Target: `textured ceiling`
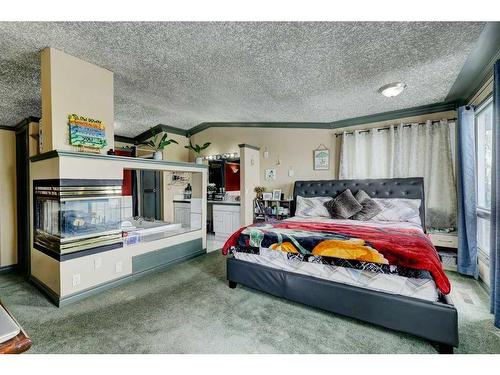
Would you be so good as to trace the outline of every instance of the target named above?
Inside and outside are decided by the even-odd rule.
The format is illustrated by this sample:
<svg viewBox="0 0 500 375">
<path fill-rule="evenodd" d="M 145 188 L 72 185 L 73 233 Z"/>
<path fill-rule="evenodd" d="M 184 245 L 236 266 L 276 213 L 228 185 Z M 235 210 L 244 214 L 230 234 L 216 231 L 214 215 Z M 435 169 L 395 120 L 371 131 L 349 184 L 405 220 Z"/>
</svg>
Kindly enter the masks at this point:
<svg viewBox="0 0 500 375">
<path fill-rule="evenodd" d="M 16 23 L 0 22 L 0 125 L 12 126 L 27 116 L 40 116 L 39 51 L 48 45 L 115 72 L 115 117 L 117 134 L 133 136 L 159 123 L 186 129 L 203 122 L 327 122 L 444 101 L 485 23 L 399 22 L 384 23 L 376 22 L 324 22 L 314 23 L 290 22 L 238 23 L 234 22 L 194 23 L 169 22 L 163 23 L 128 23 L 22 22 Z M 392 81 L 404 81 L 409 87 L 397 98 L 385 98 L 376 92 L 379 87 Z"/>
</svg>

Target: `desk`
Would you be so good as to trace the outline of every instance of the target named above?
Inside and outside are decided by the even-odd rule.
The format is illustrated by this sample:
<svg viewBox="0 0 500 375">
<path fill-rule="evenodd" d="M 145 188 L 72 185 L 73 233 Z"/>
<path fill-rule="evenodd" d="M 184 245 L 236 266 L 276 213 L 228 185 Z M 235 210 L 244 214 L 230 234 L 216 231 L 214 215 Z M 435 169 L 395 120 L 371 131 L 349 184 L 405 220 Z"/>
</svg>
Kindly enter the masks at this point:
<svg viewBox="0 0 500 375">
<path fill-rule="evenodd" d="M 29 350 L 32 344 L 32 340 L 28 337 L 21 327 L 21 332 L 13 338 L 7 341 L 0 344 L 0 354 L 19 354 Z M 0 300 L 0 308 L 3 308 L 15 321 L 15 319 L 12 315 L 2 303 Z"/>
</svg>

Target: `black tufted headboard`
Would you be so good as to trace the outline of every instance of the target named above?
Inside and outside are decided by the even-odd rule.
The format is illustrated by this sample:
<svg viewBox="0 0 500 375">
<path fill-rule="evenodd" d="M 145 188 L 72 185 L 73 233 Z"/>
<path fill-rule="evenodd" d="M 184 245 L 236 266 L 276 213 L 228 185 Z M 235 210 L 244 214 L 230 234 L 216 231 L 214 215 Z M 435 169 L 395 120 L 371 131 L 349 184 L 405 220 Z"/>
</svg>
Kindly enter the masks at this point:
<svg viewBox="0 0 500 375">
<path fill-rule="evenodd" d="M 349 188 L 355 195 L 359 189 L 363 190 L 371 196 L 375 198 L 398 198 L 421 199 L 420 214 L 422 225 L 425 231 L 425 207 L 423 178 L 419 177 L 412 177 L 410 178 L 376 179 L 331 180 L 322 180 L 300 181 L 295 181 L 293 195 L 294 203 L 292 209 L 292 217 L 295 212 L 295 204 L 297 195 L 306 197 L 330 196 L 334 197 L 338 194 Z"/>
</svg>

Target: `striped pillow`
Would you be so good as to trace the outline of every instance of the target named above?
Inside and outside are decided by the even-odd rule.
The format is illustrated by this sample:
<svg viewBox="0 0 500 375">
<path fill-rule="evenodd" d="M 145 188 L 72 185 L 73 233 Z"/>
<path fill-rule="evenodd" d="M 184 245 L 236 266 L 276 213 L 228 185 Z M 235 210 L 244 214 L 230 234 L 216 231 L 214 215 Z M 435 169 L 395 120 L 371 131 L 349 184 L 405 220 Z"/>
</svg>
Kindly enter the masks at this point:
<svg viewBox="0 0 500 375">
<path fill-rule="evenodd" d="M 318 197 L 306 198 L 301 196 L 297 196 L 295 216 L 306 217 L 330 217 L 330 215 L 324 204 L 325 203 L 333 199 L 330 197 Z"/>
<path fill-rule="evenodd" d="M 422 225 L 419 211 L 421 203 L 420 199 L 391 198 L 390 198 L 374 198 L 375 201 L 383 207 L 382 211 L 370 220 L 381 221 L 407 222 L 415 224 Z"/>
</svg>

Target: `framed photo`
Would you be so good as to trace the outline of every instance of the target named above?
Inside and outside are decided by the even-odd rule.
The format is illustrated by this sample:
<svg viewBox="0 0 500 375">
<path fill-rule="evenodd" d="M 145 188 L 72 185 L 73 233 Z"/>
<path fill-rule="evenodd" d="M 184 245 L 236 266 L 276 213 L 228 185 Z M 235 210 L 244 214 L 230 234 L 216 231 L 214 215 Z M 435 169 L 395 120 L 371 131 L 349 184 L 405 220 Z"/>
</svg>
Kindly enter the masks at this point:
<svg viewBox="0 0 500 375">
<path fill-rule="evenodd" d="M 321 148 L 323 149 L 317 149 L 313 151 L 314 170 L 328 170 L 329 168 L 330 154 L 330 150 L 326 148 Z"/>
<path fill-rule="evenodd" d="M 278 201 L 281 199 L 281 190 L 279 189 L 275 189 L 274 191 L 273 189 L 272 198 L 273 200 Z"/>
<path fill-rule="evenodd" d="M 271 200 L 272 200 L 273 196 L 273 194 L 272 193 L 268 193 L 264 192 L 263 194 L 262 192 L 262 199 L 266 201 Z"/>
<path fill-rule="evenodd" d="M 267 181 L 276 180 L 276 169 L 272 168 L 274 169 L 266 169 L 265 172 L 265 178 Z"/>
</svg>

